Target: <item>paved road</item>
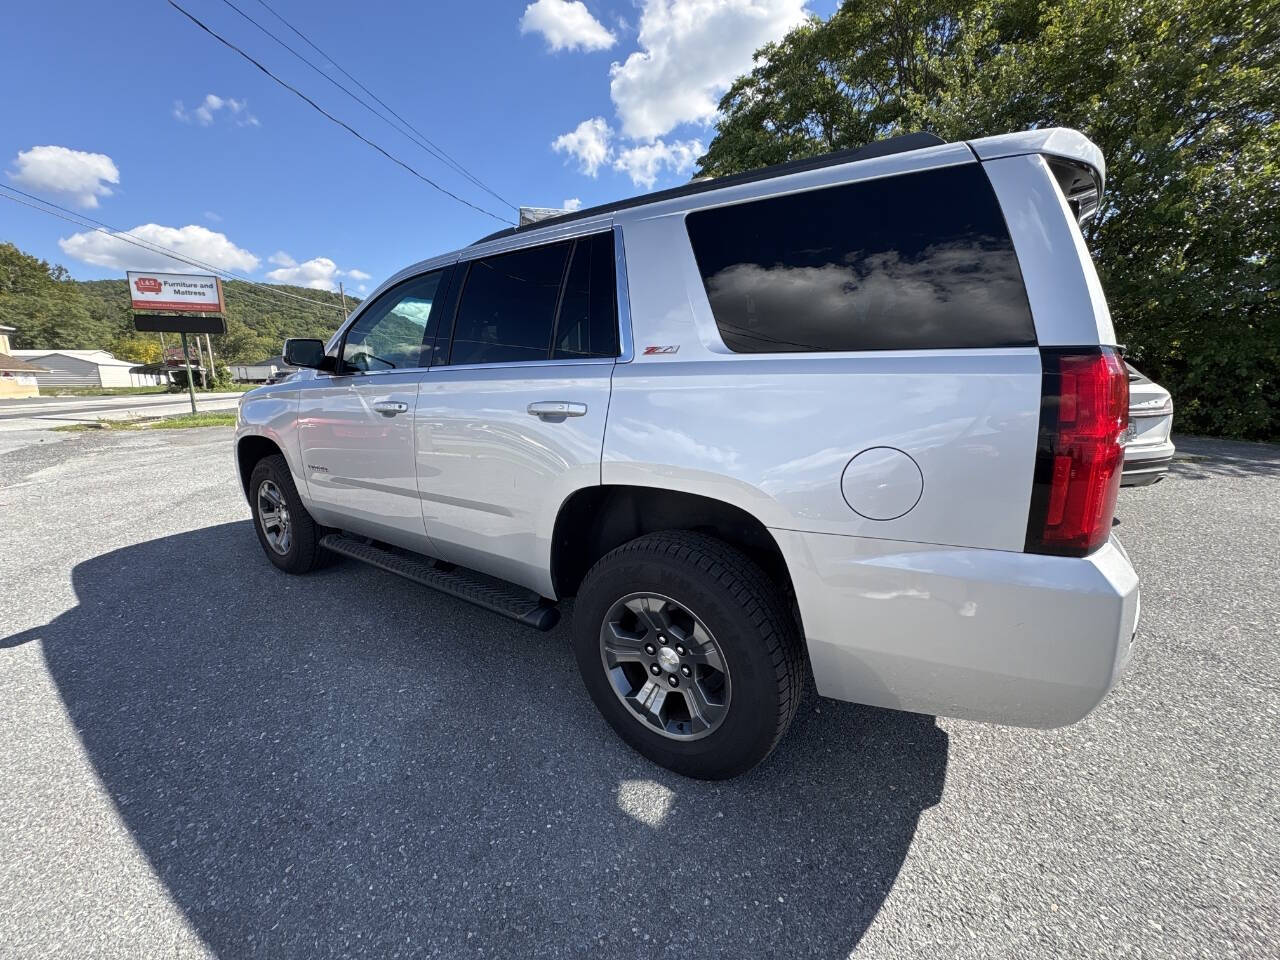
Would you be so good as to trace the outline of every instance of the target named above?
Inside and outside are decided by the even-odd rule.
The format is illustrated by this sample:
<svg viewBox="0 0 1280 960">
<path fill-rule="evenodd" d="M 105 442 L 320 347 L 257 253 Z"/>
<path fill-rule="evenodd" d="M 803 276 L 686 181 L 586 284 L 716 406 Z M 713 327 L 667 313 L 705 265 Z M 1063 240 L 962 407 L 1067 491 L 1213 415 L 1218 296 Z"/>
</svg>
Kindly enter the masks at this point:
<svg viewBox="0 0 1280 960">
<path fill-rule="evenodd" d="M 67 423 L 94 422 L 100 419 L 119 419 L 173 415 L 190 412 L 190 402 L 187 394 L 140 394 L 114 397 L 41 397 L 0 400 L 0 433 L 46 429 Z M 234 409 L 243 393 L 237 392 L 197 394 L 197 405 L 200 410 Z"/>
<path fill-rule="evenodd" d="M 1004 729 L 809 699 L 774 759 L 742 780 L 718 785 L 688 781 L 647 764 L 613 737 L 580 688 L 562 627 L 545 636 L 351 563 L 303 579 L 280 575 L 261 558 L 231 472 L 227 429 L 113 434 L 61 434 L 0 456 L 0 952 L 6 957 L 346 956 L 984 958 L 1276 956 L 1280 933 L 1279 775 L 1280 447 L 1183 443 L 1196 456 L 1162 485 L 1121 495 L 1122 534 L 1144 578 L 1144 619 L 1132 673 L 1092 717 L 1060 732 Z"/>
</svg>

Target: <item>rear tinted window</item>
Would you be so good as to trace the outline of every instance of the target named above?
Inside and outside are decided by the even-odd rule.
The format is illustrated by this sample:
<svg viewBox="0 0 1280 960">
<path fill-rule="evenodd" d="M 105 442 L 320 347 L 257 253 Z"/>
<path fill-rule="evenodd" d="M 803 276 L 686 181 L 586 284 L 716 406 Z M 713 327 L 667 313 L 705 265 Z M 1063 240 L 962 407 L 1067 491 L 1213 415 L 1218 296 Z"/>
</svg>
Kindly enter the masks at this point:
<svg viewBox="0 0 1280 960">
<path fill-rule="evenodd" d="M 561 303 L 553 353 L 555 359 L 616 356 L 618 351 L 618 328 L 616 310 L 616 279 L 612 233 L 602 233 L 576 241 Z"/>
<path fill-rule="evenodd" d="M 450 363 L 455 364 L 492 363 L 548 359 L 555 322 L 557 302 L 566 262 L 572 243 L 568 241 L 471 261 L 456 314 Z"/>
<path fill-rule="evenodd" d="M 793 352 L 1018 346 L 1035 344 L 1034 327 L 1011 240 L 989 181 L 978 164 L 968 164 L 777 197 L 692 213 L 687 218 L 688 232 L 713 313 L 725 344 L 735 352 Z"/>
</svg>

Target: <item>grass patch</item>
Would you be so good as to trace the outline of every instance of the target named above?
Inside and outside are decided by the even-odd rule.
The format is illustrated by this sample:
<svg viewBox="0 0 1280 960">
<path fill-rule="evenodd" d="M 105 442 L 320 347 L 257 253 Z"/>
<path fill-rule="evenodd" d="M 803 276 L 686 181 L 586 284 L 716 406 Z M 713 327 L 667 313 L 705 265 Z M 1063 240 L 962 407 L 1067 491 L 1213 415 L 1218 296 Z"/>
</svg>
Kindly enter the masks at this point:
<svg viewBox="0 0 1280 960">
<path fill-rule="evenodd" d="M 219 410 L 159 419 L 146 425 L 151 428 L 159 428 L 163 429 L 203 427 L 235 426 L 237 415 L 237 410 Z"/>
<path fill-rule="evenodd" d="M 53 388 L 50 392 L 41 394 L 45 396 L 64 397 L 125 396 L 155 394 L 163 394 L 169 392 L 166 386 L 132 386 L 131 387 L 97 388 Z"/>
<path fill-rule="evenodd" d="M 51 387 L 48 392 L 42 392 L 41 396 L 62 397 L 101 397 L 147 395 L 186 395 L 187 391 L 185 386 L 176 389 L 165 386 L 132 386 L 128 387 L 95 388 L 91 387 Z M 197 396 L 207 393 L 245 392 L 261 384 L 232 382 L 228 384 L 212 386 L 207 392 L 197 384 L 195 392 Z"/>
<path fill-rule="evenodd" d="M 92 422 L 64 424 L 52 429 L 58 432 L 82 432 L 108 430 L 173 429 L 204 427 L 234 426 L 236 419 L 236 410 L 214 411 L 159 418 L 146 418 L 111 420 L 102 419 Z"/>
</svg>

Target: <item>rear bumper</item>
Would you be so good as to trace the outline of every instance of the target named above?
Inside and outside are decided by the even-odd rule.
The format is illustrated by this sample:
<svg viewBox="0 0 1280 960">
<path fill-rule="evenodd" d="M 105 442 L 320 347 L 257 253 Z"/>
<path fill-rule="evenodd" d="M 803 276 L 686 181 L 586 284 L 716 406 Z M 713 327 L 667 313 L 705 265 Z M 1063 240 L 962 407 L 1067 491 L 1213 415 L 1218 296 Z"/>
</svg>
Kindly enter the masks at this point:
<svg viewBox="0 0 1280 960">
<path fill-rule="evenodd" d="M 774 530 L 794 582 L 818 692 L 825 696 L 903 710 L 1021 726 L 1056 727 L 1081 719 L 1105 697 L 1128 663 L 1139 612 L 1138 577 L 1115 538 L 1091 556 L 1080 559 Z"/>
<path fill-rule="evenodd" d="M 1122 475 L 1122 486 L 1132 486 L 1145 485 L 1157 482 L 1166 474 L 1171 464 L 1175 448 L 1171 441 L 1155 444 L 1126 446 Z"/>
</svg>

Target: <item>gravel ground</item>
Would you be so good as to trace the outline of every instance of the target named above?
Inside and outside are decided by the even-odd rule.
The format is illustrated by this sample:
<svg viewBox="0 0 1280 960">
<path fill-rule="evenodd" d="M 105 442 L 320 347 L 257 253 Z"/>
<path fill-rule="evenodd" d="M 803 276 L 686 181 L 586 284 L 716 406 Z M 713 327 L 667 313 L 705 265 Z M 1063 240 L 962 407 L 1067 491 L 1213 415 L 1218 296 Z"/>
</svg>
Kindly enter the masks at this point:
<svg viewBox="0 0 1280 960">
<path fill-rule="evenodd" d="M 1170 480 L 1122 494 L 1120 532 L 1144 580 L 1143 621 L 1131 674 L 1091 718 L 1060 731 L 1013 730 L 866 708 L 810 697 L 774 758 L 746 778 L 718 785 L 689 781 L 647 764 L 613 736 L 581 690 L 563 628 L 543 635 L 349 562 L 301 579 L 278 574 L 261 556 L 232 472 L 228 429 L 7 437 L 0 466 L 0 955 L 7 957 L 369 956 L 856 957 L 1275 957 L 1280 936 L 1280 832 L 1278 828 L 1280 448 L 1185 440 Z"/>
</svg>

